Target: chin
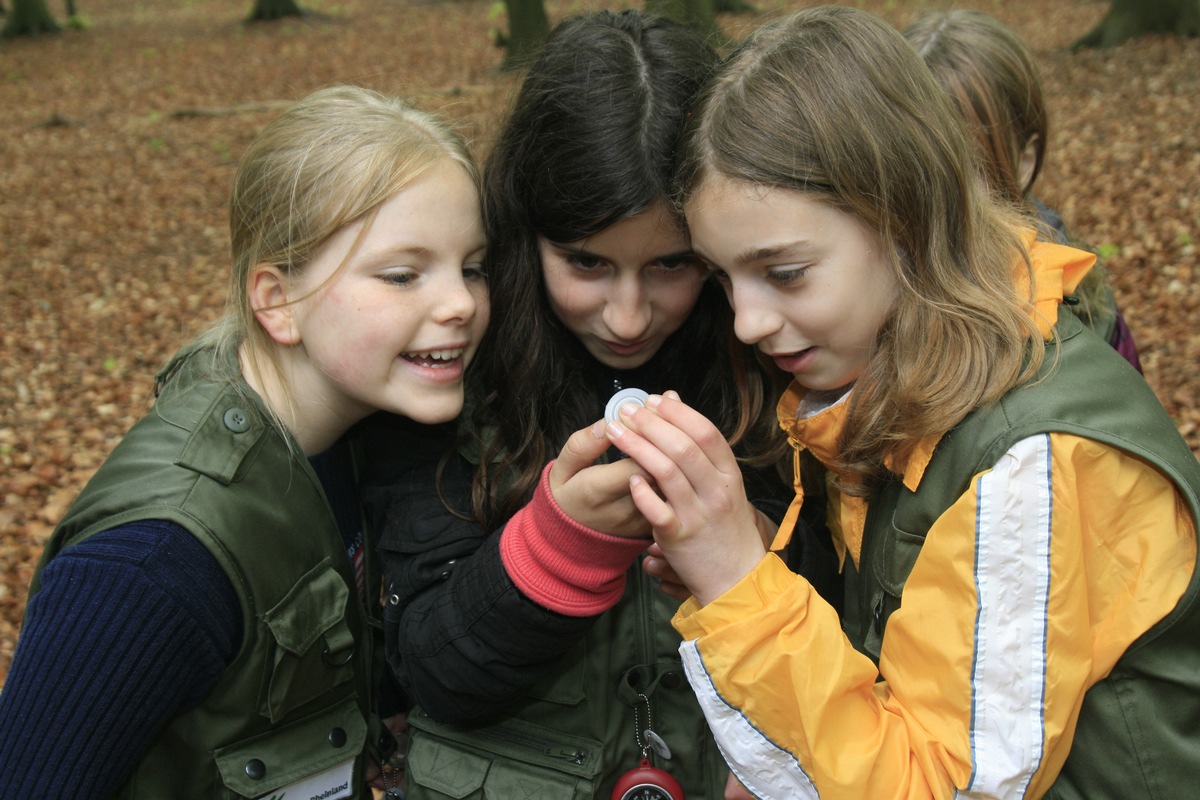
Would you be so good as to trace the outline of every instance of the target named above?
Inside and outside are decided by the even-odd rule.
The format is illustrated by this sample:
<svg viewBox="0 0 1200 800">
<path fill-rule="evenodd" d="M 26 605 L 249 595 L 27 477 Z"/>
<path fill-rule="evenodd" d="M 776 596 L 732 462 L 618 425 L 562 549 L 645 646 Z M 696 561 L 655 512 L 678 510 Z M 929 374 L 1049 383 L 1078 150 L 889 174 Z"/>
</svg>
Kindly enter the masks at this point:
<svg viewBox="0 0 1200 800">
<path fill-rule="evenodd" d="M 453 421 L 462 413 L 463 403 L 461 399 L 456 403 L 432 404 L 414 407 L 398 407 L 393 412 L 420 424 L 431 425 Z"/>
</svg>

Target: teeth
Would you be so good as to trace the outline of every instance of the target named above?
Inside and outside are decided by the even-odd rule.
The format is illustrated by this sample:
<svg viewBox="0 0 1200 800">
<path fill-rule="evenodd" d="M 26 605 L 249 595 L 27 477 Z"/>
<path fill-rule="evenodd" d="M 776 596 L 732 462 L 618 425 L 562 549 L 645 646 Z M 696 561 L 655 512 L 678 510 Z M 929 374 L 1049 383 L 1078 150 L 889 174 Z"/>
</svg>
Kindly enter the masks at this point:
<svg viewBox="0 0 1200 800">
<path fill-rule="evenodd" d="M 410 356 L 417 358 L 429 360 L 444 360 L 448 361 L 461 357 L 464 352 L 464 348 L 455 348 L 451 349 L 447 349 L 417 352 L 411 353 Z"/>
</svg>

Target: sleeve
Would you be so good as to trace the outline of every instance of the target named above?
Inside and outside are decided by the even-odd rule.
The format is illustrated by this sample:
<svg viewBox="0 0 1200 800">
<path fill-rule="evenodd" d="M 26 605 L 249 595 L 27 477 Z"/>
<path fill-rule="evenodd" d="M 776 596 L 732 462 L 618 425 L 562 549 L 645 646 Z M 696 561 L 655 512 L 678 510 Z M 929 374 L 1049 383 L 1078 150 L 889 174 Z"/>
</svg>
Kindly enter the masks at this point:
<svg viewBox="0 0 1200 800">
<path fill-rule="evenodd" d="M 773 555 L 728 592 L 702 609 L 691 599 L 676 616 L 686 670 L 715 735 L 739 780 L 758 796 L 809 798 L 950 798 L 960 791 L 981 798 L 1042 797 L 1066 760 L 1085 691 L 1106 675 L 1130 643 L 1175 607 L 1190 578 L 1196 551 L 1196 525 L 1170 482 L 1149 465 L 1096 442 L 1055 433 L 1019 441 L 933 525 L 905 587 L 903 605 L 888 620 L 878 669 L 843 636 L 836 613 Z"/>
<path fill-rule="evenodd" d="M 214 687 L 242 641 L 241 612 L 233 587 L 217 562 L 189 532 L 169 522 L 145 521 L 99 533 L 57 555 L 44 569 L 40 590 L 30 601 L 9 675 L 0 695 L 0 797 L 110 797 L 126 781 L 143 752 L 167 722 L 204 698 Z"/>
<path fill-rule="evenodd" d="M 440 439 L 423 439 L 420 453 L 409 450 L 415 440 L 406 435 L 383 447 L 386 438 L 373 432 L 364 475 L 364 501 L 377 526 L 385 592 L 384 620 L 385 650 L 392 670 L 406 695 L 437 721 L 455 724 L 505 710 L 523 697 L 526 691 L 555 668 L 560 658 L 590 630 L 596 616 L 585 614 L 566 615 L 532 600 L 517 587 L 501 556 L 501 531 L 488 532 L 469 518 L 472 465 L 456 454 L 440 467 L 441 456 L 453 447 L 453 434 L 443 431 Z M 372 448 L 378 456 L 381 447 L 389 453 L 386 465 L 372 459 Z"/>
</svg>

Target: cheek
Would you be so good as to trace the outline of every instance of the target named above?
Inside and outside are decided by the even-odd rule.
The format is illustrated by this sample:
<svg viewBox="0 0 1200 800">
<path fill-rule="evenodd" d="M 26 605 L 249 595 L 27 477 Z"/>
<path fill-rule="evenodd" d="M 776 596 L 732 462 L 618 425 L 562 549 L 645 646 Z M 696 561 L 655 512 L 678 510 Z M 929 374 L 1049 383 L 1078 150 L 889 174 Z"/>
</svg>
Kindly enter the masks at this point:
<svg viewBox="0 0 1200 800">
<path fill-rule="evenodd" d="M 690 280 L 681 280 L 673 281 L 658 288 L 654 300 L 654 305 L 657 310 L 656 318 L 670 333 L 681 326 L 695 307 L 702 289 L 704 280 L 703 275 L 699 275 Z"/>
<path fill-rule="evenodd" d="M 577 330 L 604 305 L 603 293 L 591 282 L 575 280 L 559 275 L 551 276 L 547 274 L 546 287 L 550 306 L 558 318 L 570 329 Z"/>
</svg>

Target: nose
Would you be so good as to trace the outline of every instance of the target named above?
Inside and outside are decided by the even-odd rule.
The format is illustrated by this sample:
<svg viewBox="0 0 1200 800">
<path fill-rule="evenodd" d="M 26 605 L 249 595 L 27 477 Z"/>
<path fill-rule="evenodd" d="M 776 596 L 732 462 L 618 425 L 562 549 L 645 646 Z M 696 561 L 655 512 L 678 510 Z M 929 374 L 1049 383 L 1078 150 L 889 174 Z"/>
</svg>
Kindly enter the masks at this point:
<svg viewBox="0 0 1200 800">
<path fill-rule="evenodd" d="M 735 282 L 728 290 L 727 294 L 734 312 L 734 332 L 738 339 L 747 345 L 756 345 L 779 330 L 781 323 L 781 318 L 774 308 L 751 290 L 739 287 Z"/>
<path fill-rule="evenodd" d="M 616 277 L 606 298 L 602 318 L 607 328 L 617 337 L 623 341 L 630 342 L 637 341 L 649 329 L 652 318 L 652 310 L 639 275 L 622 274 Z"/>
<path fill-rule="evenodd" d="M 437 320 L 442 323 L 467 322 L 476 316 L 481 303 L 486 303 L 486 290 L 469 284 L 463 276 L 460 274 L 446 282 L 439 294 L 436 313 Z"/>
</svg>

